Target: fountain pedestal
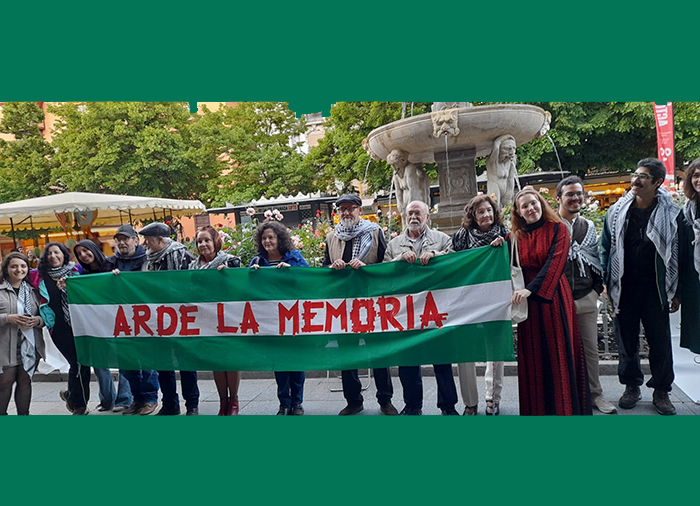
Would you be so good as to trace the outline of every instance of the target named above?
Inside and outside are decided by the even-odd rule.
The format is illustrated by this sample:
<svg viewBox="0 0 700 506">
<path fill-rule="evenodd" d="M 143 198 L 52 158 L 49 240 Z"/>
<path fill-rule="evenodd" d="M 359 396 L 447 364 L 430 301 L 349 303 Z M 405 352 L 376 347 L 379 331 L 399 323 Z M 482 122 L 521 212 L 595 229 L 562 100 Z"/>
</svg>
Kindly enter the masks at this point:
<svg viewBox="0 0 700 506">
<path fill-rule="evenodd" d="M 476 149 L 467 149 L 451 150 L 447 152 L 436 152 L 434 156 L 438 167 L 440 194 L 440 199 L 437 213 L 432 216 L 432 221 L 442 231 L 450 235 L 457 231 L 461 225 L 466 204 L 477 194 L 477 185 L 475 169 Z"/>
</svg>

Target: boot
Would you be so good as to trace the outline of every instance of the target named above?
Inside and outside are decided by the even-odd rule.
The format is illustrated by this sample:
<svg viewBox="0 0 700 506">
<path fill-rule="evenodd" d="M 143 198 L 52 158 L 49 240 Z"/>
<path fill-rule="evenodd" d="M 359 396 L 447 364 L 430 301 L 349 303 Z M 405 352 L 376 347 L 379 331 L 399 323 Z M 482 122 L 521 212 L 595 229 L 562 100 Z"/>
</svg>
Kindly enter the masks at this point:
<svg viewBox="0 0 700 506">
<path fill-rule="evenodd" d="M 220 409 L 217 416 L 226 416 L 229 403 L 229 399 L 220 399 Z"/>
<path fill-rule="evenodd" d="M 239 413 L 239 407 L 238 396 L 230 398 L 229 397 L 228 408 L 226 412 L 226 416 L 231 416 L 240 414 Z"/>
</svg>

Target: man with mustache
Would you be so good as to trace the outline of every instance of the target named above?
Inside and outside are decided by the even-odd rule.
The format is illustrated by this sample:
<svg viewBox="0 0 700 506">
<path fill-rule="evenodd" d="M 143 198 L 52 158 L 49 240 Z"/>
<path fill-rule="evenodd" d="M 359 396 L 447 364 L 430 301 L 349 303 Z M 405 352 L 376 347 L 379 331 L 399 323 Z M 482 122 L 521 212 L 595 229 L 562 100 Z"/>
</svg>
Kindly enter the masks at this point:
<svg viewBox="0 0 700 506">
<path fill-rule="evenodd" d="M 639 161 L 635 172 L 631 174 L 632 187 L 629 192 L 608 210 L 601 240 L 601 260 L 607 292 L 612 303 L 619 349 L 618 377 L 627 388 L 618 403 L 622 409 L 632 409 L 641 398 L 640 386 L 645 382 L 639 359 L 639 329 L 641 320 L 649 348 L 651 378 L 646 385 L 653 390 L 653 403 L 658 413 L 672 416 L 676 411 L 668 396 L 674 379 L 669 314 L 679 309 L 676 294 L 678 283 L 678 223 L 680 208 L 674 204 L 669 193 L 661 187 L 666 175 L 666 168 L 659 159 L 647 158 Z"/>
<path fill-rule="evenodd" d="M 452 239 L 443 232 L 429 229 L 430 220 L 429 209 L 426 203 L 419 201 L 412 201 L 406 206 L 407 227 L 404 233 L 391 240 L 384 258 L 384 262 L 397 261 L 405 261 L 409 263 L 419 262 L 426 266 L 433 257 L 452 252 Z M 405 408 L 400 413 L 404 415 L 422 415 L 423 389 L 420 364 L 416 366 L 399 366 L 399 375 L 404 393 Z M 438 391 L 438 405 L 443 415 L 459 415 L 455 408 L 458 399 L 452 369 L 452 364 L 433 365 Z"/>
<path fill-rule="evenodd" d="M 344 269 L 348 266 L 354 269 L 358 269 L 368 264 L 382 263 L 386 249 L 386 242 L 380 226 L 361 218 L 362 208 L 362 200 L 355 194 L 343 194 L 335 203 L 339 216 L 339 224 L 327 235 L 324 259 L 322 266 L 340 270 Z M 343 392 L 348 404 L 338 415 L 356 415 L 363 410 L 363 402 L 362 389 L 357 370 L 346 370 L 341 372 Z M 381 413 L 388 415 L 397 415 L 398 411 L 392 404 L 393 388 L 388 368 L 373 369 Z"/>
</svg>

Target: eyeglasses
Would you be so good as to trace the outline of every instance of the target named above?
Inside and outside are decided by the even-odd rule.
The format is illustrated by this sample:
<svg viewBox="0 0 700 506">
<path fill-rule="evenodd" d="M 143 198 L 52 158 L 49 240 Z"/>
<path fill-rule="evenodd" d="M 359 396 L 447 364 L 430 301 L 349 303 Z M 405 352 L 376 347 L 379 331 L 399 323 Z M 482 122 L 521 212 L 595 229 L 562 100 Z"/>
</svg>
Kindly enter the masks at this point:
<svg viewBox="0 0 700 506">
<path fill-rule="evenodd" d="M 356 210 L 359 209 L 359 206 L 355 205 L 356 206 L 346 207 L 342 207 L 338 209 L 338 210 L 340 214 L 347 213 L 351 213 Z"/>
<path fill-rule="evenodd" d="M 133 239 L 132 237 L 122 236 L 115 236 L 114 239 L 116 243 L 122 242 L 126 242 L 131 239 Z"/>
<path fill-rule="evenodd" d="M 643 181 L 649 180 L 653 178 L 653 176 L 649 174 L 645 173 L 639 173 L 635 172 L 630 175 L 630 179 L 640 179 Z"/>
<path fill-rule="evenodd" d="M 564 197 L 571 198 L 580 198 L 584 196 L 584 193 L 582 192 L 570 192 L 563 194 Z"/>
</svg>

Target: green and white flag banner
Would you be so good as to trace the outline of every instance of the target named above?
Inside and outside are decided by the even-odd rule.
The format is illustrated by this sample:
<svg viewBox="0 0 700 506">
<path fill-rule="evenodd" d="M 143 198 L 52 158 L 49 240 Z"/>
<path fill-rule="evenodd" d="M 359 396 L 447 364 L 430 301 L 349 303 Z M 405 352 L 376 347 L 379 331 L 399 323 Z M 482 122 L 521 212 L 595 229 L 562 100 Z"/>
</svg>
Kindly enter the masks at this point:
<svg viewBox="0 0 700 506">
<path fill-rule="evenodd" d="M 329 269 L 295 268 L 230 269 L 141 273 L 103 274 L 69 278 L 68 296 L 79 361 L 87 365 L 128 369 L 187 370 L 335 370 L 344 369 L 514 359 L 510 313 L 511 283 L 506 248 L 486 247 L 435 258 L 426 266 L 396 262 L 339 271 Z"/>
</svg>

